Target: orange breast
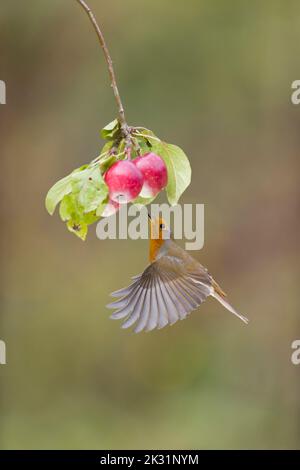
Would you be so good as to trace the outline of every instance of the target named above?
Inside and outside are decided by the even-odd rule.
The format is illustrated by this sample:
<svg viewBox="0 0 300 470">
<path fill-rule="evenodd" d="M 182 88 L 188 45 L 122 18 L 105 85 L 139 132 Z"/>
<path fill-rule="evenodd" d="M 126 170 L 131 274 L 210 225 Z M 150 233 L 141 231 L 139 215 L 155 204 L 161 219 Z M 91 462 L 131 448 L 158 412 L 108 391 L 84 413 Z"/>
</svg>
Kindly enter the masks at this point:
<svg viewBox="0 0 300 470">
<path fill-rule="evenodd" d="M 149 258 L 151 262 L 155 261 L 156 258 L 160 249 L 165 241 L 163 237 L 163 233 L 161 225 L 165 224 L 164 220 L 160 217 L 157 218 L 151 221 L 150 228 L 150 249 Z"/>
<path fill-rule="evenodd" d="M 151 239 L 150 242 L 149 258 L 151 262 L 155 261 L 156 258 L 161 247 L 164 242 L 165 241 L 161 238 L 157 239 Z"/>
</svg>

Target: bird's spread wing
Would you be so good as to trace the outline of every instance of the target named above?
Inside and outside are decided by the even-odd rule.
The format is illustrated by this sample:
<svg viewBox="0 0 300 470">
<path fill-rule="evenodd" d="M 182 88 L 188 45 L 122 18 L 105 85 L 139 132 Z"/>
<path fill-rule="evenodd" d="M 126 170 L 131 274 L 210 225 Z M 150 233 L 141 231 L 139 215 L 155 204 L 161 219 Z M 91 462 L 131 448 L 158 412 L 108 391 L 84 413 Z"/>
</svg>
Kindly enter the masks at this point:
<svg viewBox="0 0 300 470">
<path fill-rule="evenodd" d="M 166 255 L 149 265 L 142 274 L 134 277 L 132 284 L 128 287 L 115 292 L 110 295 L 119 299 L 106 306 L 116 310 L 111 316 L 112 319 L 123 319 L 122 328 L 127 328 L 135 325 L 135 332 L 139 332 L 143 330 L 149 331 L 155 328 L 162 328 L 167 325 L 183 319 L 192 311 L 196 309 L 213 291 L 212 282 L 212 278 L 204 268 L 200 265 L 187 267 L 179 258 L 167 256 Z"/>
</svg>

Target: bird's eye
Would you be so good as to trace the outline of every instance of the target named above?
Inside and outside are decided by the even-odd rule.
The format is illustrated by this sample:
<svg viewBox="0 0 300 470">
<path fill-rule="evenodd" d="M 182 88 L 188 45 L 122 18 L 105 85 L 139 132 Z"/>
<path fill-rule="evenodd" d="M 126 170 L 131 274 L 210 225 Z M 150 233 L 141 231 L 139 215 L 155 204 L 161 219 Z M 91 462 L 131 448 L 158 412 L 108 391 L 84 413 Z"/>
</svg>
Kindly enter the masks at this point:
<svg viewBox="0 0 300 470">
<path fill-rule="evenodd" d="M 160 225 L 160 229 L 164 229 L 165 227 L 165 226 L 162 222 Z"/>
</svg>

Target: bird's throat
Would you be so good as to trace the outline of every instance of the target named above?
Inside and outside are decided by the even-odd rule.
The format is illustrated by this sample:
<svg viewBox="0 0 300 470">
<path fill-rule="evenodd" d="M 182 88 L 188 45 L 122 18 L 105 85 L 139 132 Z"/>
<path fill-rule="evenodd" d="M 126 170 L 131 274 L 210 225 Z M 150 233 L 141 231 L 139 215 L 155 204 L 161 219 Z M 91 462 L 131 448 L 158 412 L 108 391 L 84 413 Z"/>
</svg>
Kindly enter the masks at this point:
<svg viewBox="0 0 300 470">
<path fill-rule="evenodd" d="M 151 239 L 150 242 L 150 247 L 149 256 L 150 262 L 153 262 L 158 258 L 161 251 L 166 241 L 160 238 L 158 239 Z"/>
</svg>

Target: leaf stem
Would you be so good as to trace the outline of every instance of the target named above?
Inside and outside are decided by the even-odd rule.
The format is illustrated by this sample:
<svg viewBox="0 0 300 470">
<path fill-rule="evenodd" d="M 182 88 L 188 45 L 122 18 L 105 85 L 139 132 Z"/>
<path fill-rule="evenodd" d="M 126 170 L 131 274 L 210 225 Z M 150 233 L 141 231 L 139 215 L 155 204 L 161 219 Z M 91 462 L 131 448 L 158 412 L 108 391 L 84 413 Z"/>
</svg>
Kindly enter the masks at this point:
<svg viewBox="0 0 300 470">
<path fill-rule="evenodd" d="M 109 151 L 105 151 L 107 152 L 104 152 L 91 161 L 91 163 L 97 162 L 98 161 L 107 155 L 108 155 Z"/>
<path fill-rule="evenodd" d="M 114 94 L 118 109 L 119 119 L 123 135 L 127 143 L 131 142 L 130 141 L 130 131 L 125 118 L 125 114 L 124 109 L 119 92 L 118 88 L 115 74 L 111 57 L 102 32 L 93 13 L 91 9 L 84 0 L 76 0 L 86 12 L 90 19 L 97 35 L 104 54 L 105 58 L 107 64 L 111 82 L 111 86 Z"/>
<path fill-rule="evenodd" d="M 137 133 L 133 132 L 132 131 L 132 135 L 138 137 L 144 137 L 144 138 L 156 140 L 157 142 L 161 142 L 162 141 L 158 138 L 150 135 L 142 134 L 144 133 L 135 132 Z"/>
</svg>

